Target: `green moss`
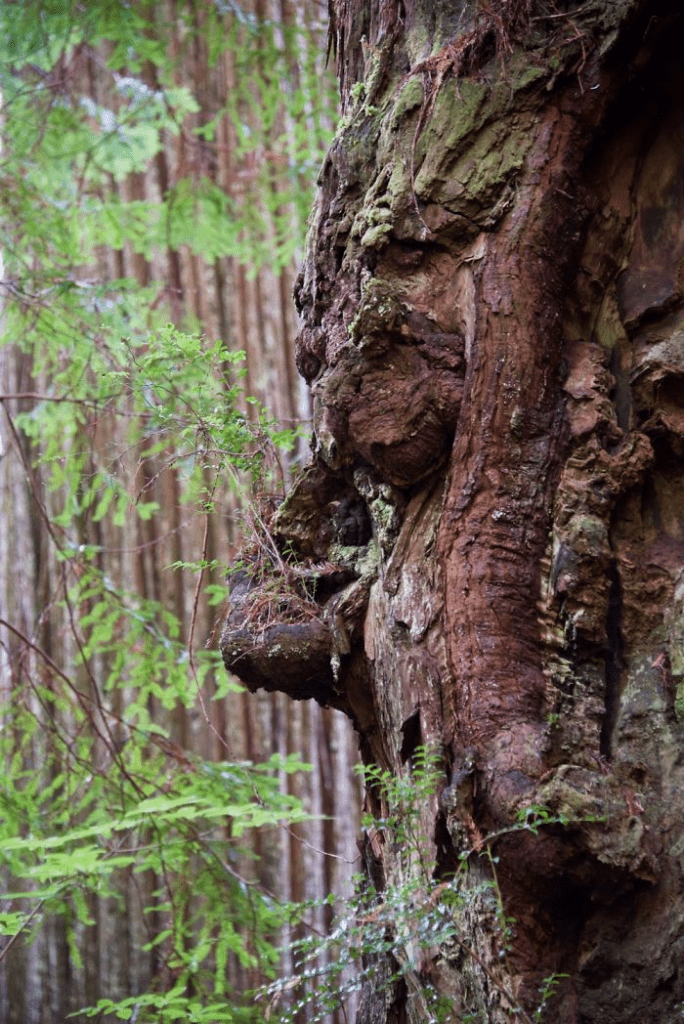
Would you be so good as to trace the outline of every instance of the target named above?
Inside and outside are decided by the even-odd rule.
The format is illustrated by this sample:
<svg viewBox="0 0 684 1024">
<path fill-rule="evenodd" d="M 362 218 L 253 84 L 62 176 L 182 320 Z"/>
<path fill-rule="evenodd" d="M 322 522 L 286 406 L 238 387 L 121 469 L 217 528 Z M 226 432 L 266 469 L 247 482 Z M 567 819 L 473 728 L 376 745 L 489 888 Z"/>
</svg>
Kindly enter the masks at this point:
<svg viewBox="0 0 684 1024">
<path fill-rule="evenodd" d="M 414 66 L 426 58 L 433 43 L 433 32 L 428 33 L 426 25 L 422 23 L 423 19 L 419 18 L 413 18 L 407 27 L 406 36 L 406 49 L 409 60 L 410 66 Z"/>
<path fill-rule="evenodd" d="M 350 93 L 350 97 L 352 104 L 356 105 L 364 99 L 366 94 L 366 87 L 364 82 L 356 82 L 351 88 Z"/>
<path fill-rule="evenodd" d="M 387 198 L 383 195 L 380 201 L 381 205 L 368 204 L 360 211 L 355 220 L 351 233 L 352 237 L 361 236 L 361 245 L 366 248 L 380 248 L 385 242 L 391 231 L 392 213 L 386 204 Z"/>
<path fill-rule="evenodd" d="M 394 105 L 390 120 L 390 130 L 395 131 L 399 128 L 407 113 L 411 112 L 422 105 L 424 96 L 422 81 L 418 76 L 410 77 L 399 93 Z"/>
<path fill-rule="evenodd" d="M 481 152 L 469 159 L 471 171 L 468 188 L 477 194 L 485 193 L 492 184 L 497 184 L 503 179 L 509 176 L 510 172 L 519 168 L 524 160 L 524 147 L 508 135 L 502 146 L 499 130 L 494 126 L 490 130 L 483 132 L 475 148 Z"/>
<path fill-rule="evenodd" d="M 361 240 L 361 245 L 367 249 L 380 249 L 386 244 L 391 233 L 391 226 L 388 224 L 381 224 L 368 228 L 364 233 Z"/>
<path fill-rule="evenodd" d="M 415 189 L 417 193 L 449 207 L 454 203 L 467 199 L 463 212 L 470 217 L 484 216 L 501 202 L 506 187 L 511 185 L 525 160 L 534 135 L 531 129 L 533 114 L 517 114 L 513 125 L 509 119 L 491 118 L 491 104 L 487 104 L 487 124 L 478 124 L 480 96 L 474 93 L 469 109 L 452 102 L 453 120 L 449 121 L 447 104 L 443 103 L 424 135 L 416 161 L 421 170 L 416 174 Z"/>
<path fill-rule="evenodd" d="M 677 720 L 680 724 L 684 722 L 684 680 L 676 687 L 674 706 L 675 713 Z"/>
<path fill-rule="evenodd" d="M 382 496 L 378 496 L 373 503 L 373 516 L 377 524 L 387 529 L 395 526 L 396 511 L 394 505 L 390 502 L 385 500 Z"/>
<path fill-rule="evenodd" d="M 680 576 L 675 588 L 673 599 L 666 616 L 666 626 L 667 632 L 666 641 L 671 673 L 675 686 L 675 711 L 677 719 L 680 723 L 684 721 L 684 579 Z"/>
<path fill-rule="evenodd" d="M 363 103 L 349 109 L 339 122 L 333 146 L 339 145 L 345 152 L 350 171 L 361 170 L 365 173 L 367 166 L 375 163 L 378 147 L 378 140 L 384 113 L 376 107 Z"/>
<path fill-rule="evenodd" d="M 533 62 L 529 52 L 518 50 L 508 60 L 506 66 L 506 74 L 499 84 L 499 88 L 508 89 L 508 94 L 520 92 L 537 82 L 545 80 L 549 77 L 549 72 L 553 73 L 561 66 L 558 56 L 548 60 Z"/>
<path fill-rule="evenodd" d="M 373 278 L 364 283 L 357 313 L 349 327 L 349 335 L 351 340 L 357 344 L 361 342 L 362 338 L 384 333 L 392 329 L 401 314 L 400 305 L 394 294 L 393 287 L 381 278 Z M 390 228 L 389 224 L 382 224 L 368 230 L 375 230 L 389 232 Z"/>
<path fill-rule="evenodd" d="M 336 543 L 331 544 L 328 555 L 330 561 L 354 572 L 361 582 L 369 582 L 376 577 L 380 558 L 380 551 L 375 541 L 371 540 L 367 545 L 362 547 L 341 545 Z"/>
<path fill-rule="evenodd" d="M 548 73 L 548 69 L 541 66 L 533 66 L 527 65 L 525 69 L 519 77 L 513 83 L 513 87 L 515 91 L 520 91 L 528 87 L 534 83 L 546 77 Z"/>
<path fill-rule="evenodd" d="M 487 85 L 465 80 L 458 83 L 449 81 L 442 86 L 436 98 L 430 120 L 423 133 L 426 146 L 436 142 L 446 150 L 458 150 L 460 142 L 468 137 L 475 129 L 480 127 L 485 106 L 490 106 L 486 101 L 490 94 Z"/>
<path fill-rule="evenodd" d="M 384 206 L 372 206 L 365 211 L 366 222 L 369 226 L 386 224 L 391 221 L 392 217 L 391 211 L 387 206 L 383 205 Z"/>
</svg>

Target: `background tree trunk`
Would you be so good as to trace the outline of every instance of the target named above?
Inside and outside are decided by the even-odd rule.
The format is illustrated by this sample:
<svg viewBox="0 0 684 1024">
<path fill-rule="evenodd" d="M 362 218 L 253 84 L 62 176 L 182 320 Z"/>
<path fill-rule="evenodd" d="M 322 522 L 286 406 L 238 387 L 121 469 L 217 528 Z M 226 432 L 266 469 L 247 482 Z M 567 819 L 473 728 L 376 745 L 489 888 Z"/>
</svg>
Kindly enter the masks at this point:
<svg viewBox="0 0 684 1024">
<path fill-rule="evenodd" d="M 319 614 L 294 625 L 259 630 L 248 585 L 235 593 L 223 637 L 224 660 L 254 688 L 280 689 L 344 709 L 354 722 L 364 758 L 400 777 L 412 772 L 419 743 L 439 750 L 447 794 L 422 807 L 424 837 L 444 878 L 469 850 L 456 946 L 435 948 L 391 991 L 367 990 L 360 1020 L 422 1019 L 426 988 L 444 997 L 450 1020 L 507 1021 L 514 1003 L 530 1015 L 541 1003 L 546 979 L 562 974 L 549 1018 L 568 1024 L 674 1020 L 684 1001 L 682 871 L 682 669 L 684 549 L 682 216 L 682 18 L 676 4 L 634 1 L 422 3 L 334 3 L 331 22 L 345 117 L 324 166 L 297 302 L 304 318 L 296 358 L 314 398 L 314 459 L 278 513 L 276 535 L 299 560 L 336 566 L 316 593 Z M 403 869 L 395 848 L 374 844 L 387 891 L 400 885 Z M 555 821 L 533 832 L 521 825 L 527 807 Z M 489 879 L 497 893 L 495 915 L 480 886 Z M 515 920 L 507 940 L 496 915 Z"/>
<path fill-rule="evenodd" d="M 217 13 L 214 3 L 184 4 L 169 0 L 148 9 L 169 49 L 177 85 L 193 87 L 199 108 L 166 143 L 147 169 L 113 185 L 124 207 L 130 199 L 158 204 L 189 181 L 199 192 L 207 180 L 219 187 L 241 216 L 263 217 L 270 252 L 257 268 L 250 264 L 250 251 L 206 260 L 185 244 L 158 248 L 148 259 L 128 241 L 119 248 L 100 246 L 99 263 L 84 275 L 101 284 L 127 277 L 146 287 L 163 281 L 167 289 L 158 300 L 171 320 L 246 353 L 246 394 L 259 400 L 283 428 L 310 421 L 310 400 L 294 364 L 295 313 L 291 298 L 296 269 L 290 258 L 282 267 L 278 261 L 284 228 L 292 238 L 301 235 L 302 210 L 276 204 L 279 191 L 295 167 L 305 196 L 312 182 L 301 173 L 302 153 L 314 153 L 338 114 L 325 64 L 325 18 L 318 2 L 265 0 L 222 8 L 221 41 L 204 31 L 205 19 Z M 280 899 L 320 900 L 331 891 L 347 896 L 355 858 L 359 800 L 350 727 L 344 717 L 315 705 L 294 707 L 283 695 L 234 693 L 212 701 L 215 680 L 209 675 L 205 710 L 176 704 L 172 720 L 156 700 L 149 709 L 152 720 L 167 726 L 181 758 L 188 752 L 209 761 L 264 760 L 275 752 L 300 755 L 313 766 L 312 774 L 296 784 L 313 820 L 290 830 L 275 828 L 259 837 L 260 881 Z M 144 600 L 157 600 L 175 614 L 189 648 L 203 649 L 219 613 L 202 594 L 193 606 L 197 579 L 191 568 L 172 570 L 173 563 L 216 562 L 203 581 L 223 585 L 224 569 L 245 537 L 245 514 L 230 480 L 221 480 L 216 496 L 223 514 L 198 517 L 182 502 L 175 459 L 129 448 L 126 419 L 107 414 L 93 417 L 93 465 L 106 451 L 119 453 L 113 461 L 130 490 L 159 502 L 160 514 L 145 521 L 132 516 L 119 528 L 106 517 L 73 525 L 79 543 L 99 546 L 102 570 L 114 584 Z M 21 637 L 29 638 L 88 691 L 91 682 L 79 662 L 74 626 L 64 609 L 65 570 L 55 559 L 44 520 L 59 513 L 61 495 L 45 494 L 41 468 L 30 473 L 30 464 L 41 452 L 11 426 L 16 414 L 37 407 L 38 400 L 11 397 L 52 391 L 52 382 L 19 347 L 0 346 L 1 441 L 0 482 L 0 608 L 17 632 L 1 634 L 0 663 L 3 705 L 15 686 L 30 702 L 31 684 L 44 667 Z M 22 936 L 0 956 L 0 1019 L 7 1024 L 57 1023 L 100 998 L 120 999 L 164 984 L 164 948 L 148 944 L 167 924 L 143 910 L 160 881 L 126 872 L 119 880 L 119 899 L 91 899 L 91 925 L 77 928 L 75 941 L 84 963 L 76 963 L 63 920 L 36 918 L 38 936 L 33 946 Z M 70 89 L 75 108 L 84 98 L 117 111 L 119 78 L 106 63 L 115 45 L 89 43 L 64 52 L 59 88 Z M 239 34 L 250 29 L 250 47 L 258 25 L 267 25 L 286 54 L 292 75 L 274 85 L 273 68 L 242 67 Z M 296 124 L 282 113 L 271 123 L 263 107 L 276 108 L 275 90 L 294 90 L 295 82 L 308 99 Z M 251 978 L 233 957 L 231 980 L 238 992 L 263 980 L 255 969 Z M 159 89 L 158 68 L 150 63 L 133 72 L 152 89 Z M 96 654 L 92 677 L 104 691 L 109 668 Z M 27 755 L 25 770 L 38 773 L 43 760 L 40 748 Z M 122 715 L 126 696 L 119 688 L 111 693 L 112 710 Z M 254 148 L 237 139 L 237 125 L 254 132 Z M 215 121 L 215 134 L 202 137 L 196 130 Z M 283 792 L 293 786 L 293 777 L 282 773 Z M 314 910 L 315 925 L 321 927 L 323 910 Z M 257 418 L 253 405 L 246 405 L 245 414 Z"/>
</svg>

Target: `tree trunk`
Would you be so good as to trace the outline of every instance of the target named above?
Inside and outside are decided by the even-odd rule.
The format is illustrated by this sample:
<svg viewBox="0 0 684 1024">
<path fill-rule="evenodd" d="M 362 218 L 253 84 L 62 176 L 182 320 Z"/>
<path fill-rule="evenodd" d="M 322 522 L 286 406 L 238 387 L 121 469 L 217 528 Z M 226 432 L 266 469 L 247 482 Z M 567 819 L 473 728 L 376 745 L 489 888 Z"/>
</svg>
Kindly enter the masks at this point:
<svg viewBox="0 0 684 1024">
<path fill-rule="evenodd" d="M 514 1005 L 527 1016 L 537 1011 L 551 976 L 560 975 L 549 1019 L 565 1023 L 673 1022 L 684 1000 L 683 828 L 684 604 L 684 288 L 681 282 L 684 199 L 683 17 L 677 4 L 639 0 L 455 2 L 356 3 L 335 3 L 331 22 L 345 117 L 323 168 L 307 256 L 295 296 L 303 318 L 296 357 L 315 401 L 313 459 L 277 514 L 273 535 L 284 553 L 279 614 L 265 622 L 256 571 L 236 584 L 222 642 L 226 663 L 249 683 L 342 708 L 355 722 L 363 757 L 400 777 L 412 771 L 417 745 L 439 750 L 446 791 L 420 810 L 437 877 L 447 877 L 469 850 L 456 946 L 436 948 L 391 993 L 368 992 L 360 1010 L 363 1021 L 424 1016 L 420 989 L 436 991 L 451 1020 L 505 1021 Z M 388 844 L 374 848 L 388 889 L 401 877 L 396 853 Z M 498 917 L 514 919 L 508 941 L 479 893 L 488 878 L 495 886 Z M 524 828 L 528 808 L 551 824 Z"/>
</svg>

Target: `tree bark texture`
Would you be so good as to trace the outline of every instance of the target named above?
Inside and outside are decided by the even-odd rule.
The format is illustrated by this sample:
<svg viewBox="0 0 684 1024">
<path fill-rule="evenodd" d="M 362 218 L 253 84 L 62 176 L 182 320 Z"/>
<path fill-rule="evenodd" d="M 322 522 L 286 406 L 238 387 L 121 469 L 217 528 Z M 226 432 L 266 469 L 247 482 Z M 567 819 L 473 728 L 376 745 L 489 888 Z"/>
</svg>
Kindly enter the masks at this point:
<svg viewBox="0 0 684 1024">
<path fill-rule="evenodd" d="M 379 0 L 376 4 L 335 3 L 331 22 L 345 117 L 323 168 L 306 259 L 295 294 L 302 318 L 296 358 L 314 398 L 313 460 L 279 510 L 274 527 L 286 570 L 310 581 L 302 610 L 263 625 L 255 614 L 254 579 L 235 589 L 223 639 L 224 660 L 254 688 L 278 689 L 343 709 L 354 721 L 364 758 L 402 776 L 420 742 L 442 751 L 445 787 L 472 750 L 475 786 L 469 808 L 451 813 L 437 795 L 424 811 L 425 839 L 444 873 L 467 848 L 472 884 L 487 876 L 486 848 L 498 856 L 497 885 L 515 933 L 506 953 L 482 907 L 463 915 L 463 940 L 471 955 L 437 950 L 421 976 L 448 999 L 453 1020 L 507 1021 L 512 997 L 531 1014 L 544 978 L 563 973 L 551 1018 L 567 1024 L 673 1022 L 684 1000 L 682 883 L 684 520 L 683 168 L 684 18 L 676 4 L 631 0 L 500 4 Z M 568 823 L 531 833 L 513 826 L 521 809 L 542 806 Z M 361 1020 L 376 1022 L 404 1012 L 377 991 L 363 1002 Z M 388 885 L 399 869 L 389 847 L 381 864 Z M 408 1018 L 421 1019 L 421 1002 L 404 989 Z"/>
</svg>

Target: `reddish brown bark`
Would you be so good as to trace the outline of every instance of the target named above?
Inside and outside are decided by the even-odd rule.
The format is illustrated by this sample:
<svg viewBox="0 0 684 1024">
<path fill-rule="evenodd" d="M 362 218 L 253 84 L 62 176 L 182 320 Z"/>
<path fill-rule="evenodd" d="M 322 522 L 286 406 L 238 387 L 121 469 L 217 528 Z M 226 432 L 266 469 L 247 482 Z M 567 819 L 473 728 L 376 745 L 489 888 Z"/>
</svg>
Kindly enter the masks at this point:
<svg viewBox="0 0 684 1024">
<path fill-rule="evenodd" d="M 297 360 L 314 398 L 314 461 L 275 519 L 280 549 L 322 576 L 305 597 L 312 631 L 328 650 L 275 646 L 268 632 L 252 624 L 252 652 L 241 665 L 230 659 L 231 636 L 249 626 L 248 605 L 235 606 L 225 634 L 227 661 L 239 673 L 272 659 L 268 684 L 302 696 L 290 679 L 302 677 L 315 698 L 344 709 L 356 723 L 364 756 L 402 775 L 418 742 L 442 750 L 446 782 L 474 747 L 476 792 L 461 815 L 465 846 L 512 827 L 521 808 L 543 805 L 568 822 L 535 835 L 517 829 L 489 842 L 499 855 L 498 884 L 506 911 L 516 919 L 513 947 L 502 961 L 490 916 L 470 914 L 463 939 L 476 955 L 461 962 L 443 949 L 426 970 L 458 1021 L 468 1011 L 487 1021 L 507 1020 L 506 991 L 531 1012 L 540 982 L 553 973 L 567 973 L 554 1018 L 567 1023 L 674 1019 L 684 998 L 684 979 L 673 951 L 684 939 L 680 855 L 681 745 L 684 546 L 682 260 L 682 18 L 675 5 L 641 3 L 529 4 L 508 0 L 495 7 L 482 3 L 335 5 L 333 26 L 346 119 L 328 156 L 297 299 L 303 317 Z M 425 818 L 426 837 L 443 867 L 456 862 L 458 830 L 436 797 Z M 349 504 L 369 521 L 372 537 L 343 537 Z M 363 1020 L 389 1020 L 388 1001 L 368 999 Z M 473 881 L 487 877 L 486 859 L 470 858 Z M 383 868 L 390 885 L 396 865 L 386 849 Z"/>
</svg>

